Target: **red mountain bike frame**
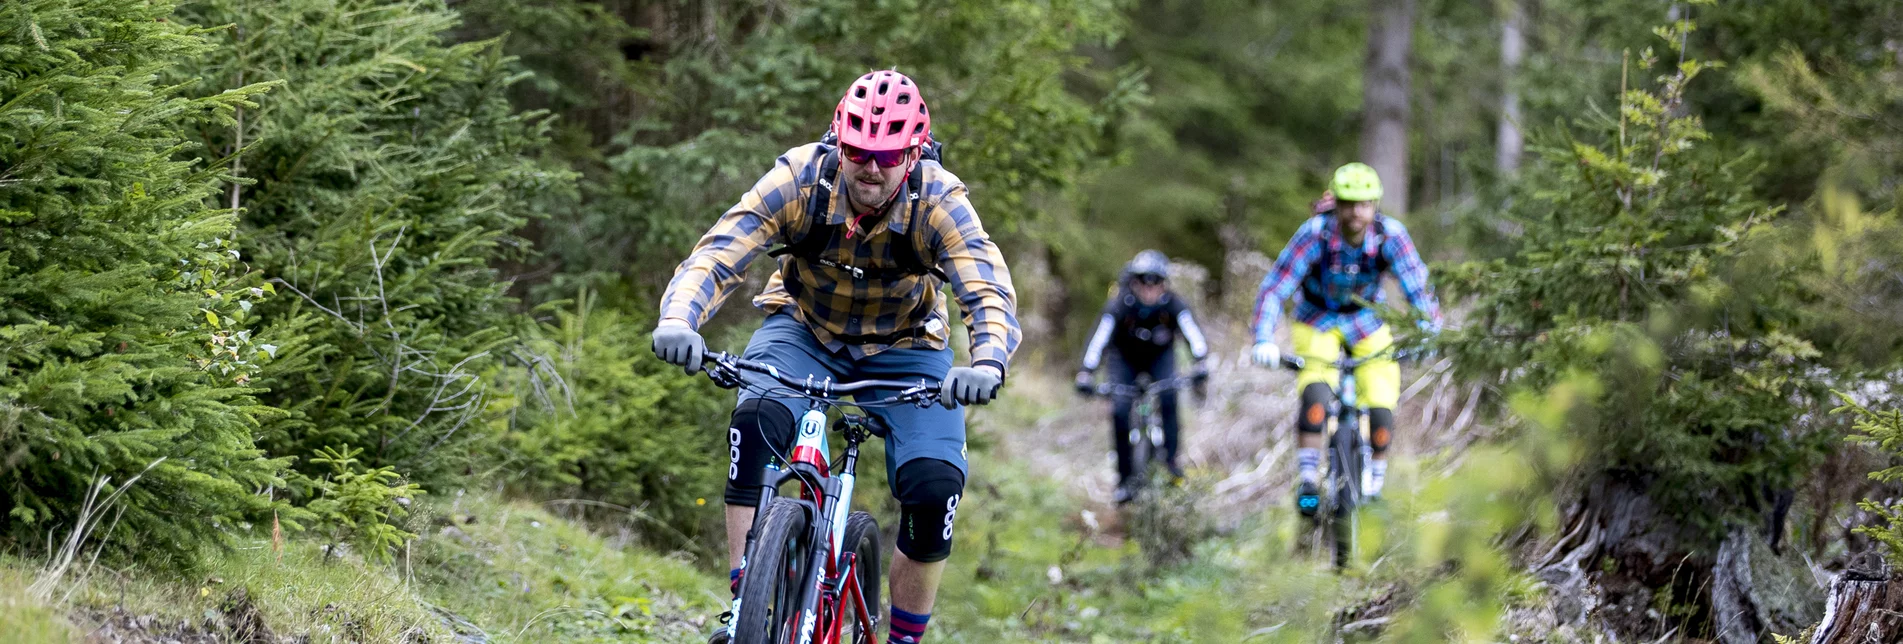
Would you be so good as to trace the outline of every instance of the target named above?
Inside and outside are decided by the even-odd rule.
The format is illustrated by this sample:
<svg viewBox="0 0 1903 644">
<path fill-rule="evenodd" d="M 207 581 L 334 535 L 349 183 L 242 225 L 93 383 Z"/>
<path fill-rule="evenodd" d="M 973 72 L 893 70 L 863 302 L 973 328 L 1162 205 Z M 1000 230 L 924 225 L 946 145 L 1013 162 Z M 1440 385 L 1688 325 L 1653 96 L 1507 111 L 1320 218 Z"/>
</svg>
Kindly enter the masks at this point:
<svg viewBox="0 0 1903 644">
<path fill-rule="evenodd" d="M 815 561 L 811 584 L 805 589 L 797 606 L 799 625 L 790 641 L 794 644 L 840 644 L 848 616 L 857 617 L 859 624 L 877 624 L 879 607 L 868 605 L 860 580 L 858 554 L 847 550 L 844 541 L 855 483 L 860 443 L 873 436 L 885 436 L 886 429 L 876 416 L 844 414 L 831 426 L 847 440 L 836 473 L 828 460 L 827 427 L 828 410 L 841 403 L 838 397 L 880 390 L 900 392 L 882 400 L 852 404 L 864 406 L 935 403 L 938 383 L 874 380 L 840 383 L 808 377 L 804 380 L 784 376 L 775 367 L 716 352 L 708 356 L 709 375 L 719 384 L 738 386 L 738 369 L 764 374 L 811 401 L 797 424 L 796 440 L 783 464 L 769 463 L 753 525 L 748 534 L 740 571 L 743 580 L 768 508 L 786 483 L 797 482 L 800 504 L 807 506 L 813 520 L 812 535 L 823 535 L 825 547 Z M 731 611 L 740 616 L 740 598 L 736 597 Z M 737 628 L 738 618 L 729 627 Z"/>
</svg>

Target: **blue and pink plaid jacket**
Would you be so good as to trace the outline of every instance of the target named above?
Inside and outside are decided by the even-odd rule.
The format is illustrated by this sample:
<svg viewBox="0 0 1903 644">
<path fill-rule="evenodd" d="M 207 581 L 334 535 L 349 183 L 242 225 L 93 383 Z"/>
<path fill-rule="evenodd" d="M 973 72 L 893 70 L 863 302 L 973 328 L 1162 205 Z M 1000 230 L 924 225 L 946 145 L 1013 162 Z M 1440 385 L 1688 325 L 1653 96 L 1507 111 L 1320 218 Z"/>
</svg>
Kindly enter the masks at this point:
<svg viewBox="0 0 1903 644">
<path fill-rule="evenodd" d="M 1428 281 L 1428 271 L 1404 226 L 1399 221 L 1379 213 L 1360 246 L 1345 244 L 1333 213 L 1314 216 L 1301 227 L 1286 246 L 1261 284 L 1253 325 L 1258 343 L 1272 341 L 1276 324 L 1281 317 L 1283 302 L 1301 293 L 1293 316 L 1299 321 L 1322 330 L 1340 329 L 1349 345 L 1358 343 L 1384 324 L 1374 307 L 1360 306 L 1356 298 L 1378 304 L 1387 298 L 1380 286 L 1380 272 L 1395 274 L 1411 307 L 1423 313 L 1435 330 L 1442 324 L 1439 304 Z M 1367 270 L 1375 265 L 1384 265 L 1385 270 Z M 1370 253 L 1380 253 L 1378 263 Z"/>
</svg>

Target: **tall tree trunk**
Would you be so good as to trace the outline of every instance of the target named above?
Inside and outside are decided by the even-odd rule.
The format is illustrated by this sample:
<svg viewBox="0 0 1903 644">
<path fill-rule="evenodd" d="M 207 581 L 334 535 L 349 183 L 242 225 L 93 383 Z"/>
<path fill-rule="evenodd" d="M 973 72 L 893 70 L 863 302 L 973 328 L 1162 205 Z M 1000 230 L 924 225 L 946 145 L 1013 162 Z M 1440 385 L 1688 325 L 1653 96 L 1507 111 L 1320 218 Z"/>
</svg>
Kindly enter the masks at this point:
<svg viewBox="0 0 1903 644">
<path fill-rule="evenodd" d="M 1415 0 L 1370 0 L 1370 23 L 1368 53 L 1364 75 L 1364 119 L 1361 143 L 1361 158 L 1378 171 L 1385 189 L 1381 207 L 1387 214 L 1399 216 L 1408 210 L 1408 177 L 1407 173 L 1410 83 L 1409 62 L 1416 4 Z"/>
<path fill-rule="evenodd" d="M 1496 169 L 1504 176 L 1516 173 L 1524 150 L 1524 138 L 1520 129 L 1521 115 L 1518 87 L 1518 72 L 1524 53 L 1524 36 L 1525 14 L 1524 0 L 1501 0 L 1500 8 L 1504 13 L 1501 22 L 1501 65 L 1502 93 L 1496 143 Z"/>
</svg>

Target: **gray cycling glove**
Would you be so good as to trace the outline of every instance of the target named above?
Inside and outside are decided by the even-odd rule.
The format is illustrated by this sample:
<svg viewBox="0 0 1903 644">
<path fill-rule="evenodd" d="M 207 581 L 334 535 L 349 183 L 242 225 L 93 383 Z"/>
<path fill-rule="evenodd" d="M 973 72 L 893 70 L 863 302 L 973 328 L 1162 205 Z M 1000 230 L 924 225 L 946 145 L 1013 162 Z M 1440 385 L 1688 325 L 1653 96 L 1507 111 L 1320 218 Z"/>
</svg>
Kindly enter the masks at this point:
<svg viewBox="0 0 1903 644">
<path fill-rule="evenodd" d="M 955 367 L 948 372 L 941 385 L 940 402 L 946 409 L 951 409 L 958 405 L 984 405 L 994 399 L 1003 379 L 992 370 L 973 367 Z"/>
<path fill-rule="evenodd" d="M 705 342 L 701 335 L 692 329 L 682 325 L 664 325 L 656 328 L 652 335 L 652 348 L 656 355 L 666 362 L 682 367 L 685 373 L 691 375 L 700 371 L 705 350 Z"/>
</svg>

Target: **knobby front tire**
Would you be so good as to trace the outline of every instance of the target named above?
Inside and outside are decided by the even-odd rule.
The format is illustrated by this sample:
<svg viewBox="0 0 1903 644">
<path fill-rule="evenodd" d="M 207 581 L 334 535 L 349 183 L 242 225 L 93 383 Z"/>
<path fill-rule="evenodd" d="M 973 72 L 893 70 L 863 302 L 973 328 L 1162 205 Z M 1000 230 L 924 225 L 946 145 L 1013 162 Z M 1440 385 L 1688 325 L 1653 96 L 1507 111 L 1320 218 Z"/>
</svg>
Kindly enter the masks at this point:
<svg viewBox="0 0 1903 644">
<path fill-rule="evenodd" d="M 1336 492 L 1336 500 L 1333 514 L 1334 528 L 1334 565 L 1337 570 L 1346 570 L 1352 561 L 1357 518 L 1353 491 L 1344 486 Z"/>
<path fill-rule="evenodd" d="M 1356 507 L 1359 501 L 1357 491 L 1360 484 L 1361 471 L 1358 417 L 1349 417 L 1337 428 L 1332 445 L 1332 511 L 1334 551 L 1334 564 L 1337 571 L 1347 569 L 1352 561 L 1356 536 L 1357 520 Z"/>
<path fill-rule="evenodd" d="M 804 507 L 790 499 L 775 499 L 766 509 L 752 558 L 748 561 L 740 589 L 740 610 L 737 616 L 735 644 L 784 644 L 795 640 L 800 619 L 798 608 L 802 593 L 811 585 L 812 563 L 807 556 L 813 549 L 809 515 Z"/>
<path fill-rule="evenodd" d="M 849 515 L 842 546 L 846 551 L 856 553 L 857 567 L 855 576 L 870 617 L 870 622 L 860 620 L 856 607 L 848 603 L 840 607 L 841 618 L 846 620 L 846 628 L 843 634 L 851 644 L 878 644 L 881 636 L 878 630 L 878 623 L 883 614 L 882 595 L 884 588 L 881 535 L 880 529 L 875 519 L 868 512 L 856 511 Z"/>
</svg>

